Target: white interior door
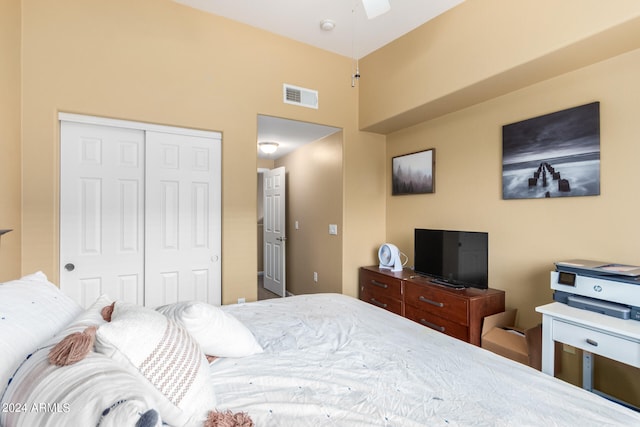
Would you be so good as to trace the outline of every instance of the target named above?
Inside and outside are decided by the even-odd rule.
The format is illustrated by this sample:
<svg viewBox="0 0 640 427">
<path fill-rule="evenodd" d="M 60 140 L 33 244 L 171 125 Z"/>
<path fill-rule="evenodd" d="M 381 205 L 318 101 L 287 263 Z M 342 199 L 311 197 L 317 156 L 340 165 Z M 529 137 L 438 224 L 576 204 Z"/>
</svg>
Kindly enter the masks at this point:
<svg viewBox="0 0 640 427">
<path fill-rule="evenodd" d="M 144 271 L 143 267 L 144 249 L 143 221 L 144 169 L 144 131 L 68 122 L 61 122 L 60 227 L 60 285 L 62 290 L 85 307 L 93 303 L 98 296 L 105 293 L 113 298 L 139 304 L 143 302 Z"/>
<path fill-rule="evenodd" d="M 263 177 L 264 240 L 264 287 L 274 293 L 283 297 L 286 296 L 286 258 L 285 254 L 286 244 L 286 220 L 285 216 L 286 194 L 285 168 L 281 167 L 265 172 Z"/>
<path fill-rule="evenodd" d="M 157 132 L 147 132 L 146 143 L 146 241 L 147 254 L 145 264 L 146 285 L 145 290 L 145 305 L 154 306 L 185 300 L 198 300 L 217 305 L 221 304 L 220 267 L 220 145 L 208 138 Z"/>
</svg>

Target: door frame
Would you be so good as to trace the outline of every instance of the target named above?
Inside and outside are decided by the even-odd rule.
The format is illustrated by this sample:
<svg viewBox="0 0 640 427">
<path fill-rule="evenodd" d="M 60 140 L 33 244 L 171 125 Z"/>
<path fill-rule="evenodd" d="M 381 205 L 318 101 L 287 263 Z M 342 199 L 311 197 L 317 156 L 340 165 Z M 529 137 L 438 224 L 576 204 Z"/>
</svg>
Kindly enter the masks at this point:
<svg viewBox="0 0 640 427">
<path fill-rule="evenodd" d="M 58 121 L 65 121 L 114 127 L 121 127 L 129 129 L 167 133 L 171 133 L 190 136 L 197 136 L 205 138 L 213 138 L 221 140 L 223 135 L 219 132 L 164 125 L 109 118 L 71 113 L 58 112 Z"/>
</svg>

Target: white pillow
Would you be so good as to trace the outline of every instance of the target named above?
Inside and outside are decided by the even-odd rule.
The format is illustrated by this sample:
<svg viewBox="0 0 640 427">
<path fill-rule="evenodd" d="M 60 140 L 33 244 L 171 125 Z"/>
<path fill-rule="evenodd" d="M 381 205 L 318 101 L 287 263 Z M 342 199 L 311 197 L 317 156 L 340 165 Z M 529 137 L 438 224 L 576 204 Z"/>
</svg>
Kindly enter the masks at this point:
<svg viewBox="0 0 640 427">
<path fill-rule="evenodd" d="M 208 363 L 202 351 L 197 343 L 186 330 L 173 321 L 153 310 L 132 304 L 118 301 L 115 305 L 111 320 L 98 328 L 96 336 L 96 350 L 112 358 L 140 377 L 157 404 L 163 421 L 171 425 L 180 426 L 201 423 L 206 420 L 208 412 L 215 409 L 216 403 L 212 385 L 209 379 Z"/>
<path fill-rule="evenodd" d="M 0 284 L 0 397 L 21 362 L 39 346 L 52 337 L 73 320 L 78 314 L 82 312 L 82 308 L 70 298 L 62 293 L 57 287 L 48 281 L 46 275 L 40 271 L 33 274 L 25 276 L 18 280 L 11 281 Z"/>
<path fill-rule="evenodd" d="M 158 307 L 156 310 L 185 327 L 200 345 L 206 355 L 221 357 L 243 357 L 263 352 L 262 348 L 248 328 L 232 315 L 223 311 L 218 307 L 203 302 L 191 301 L 185 301 Z"/>
<path fill-rule="evenodd" d="M 14 427 L 78 425 L 85 426 L 117 427 L 138 425 L 148 427 L 161 426 L 161 419 L 153 401 L 139 378 L 128 371 L 119 363 L 99 353 L 92 352 L 82 360 L 72 365 L 61 367 L 50 364 L 48 360 L 49 351 L 62 339 L 72 333 L 82 331 L 89 326 L 99 326 L 105 323 L 100 313 L 103 307 L 111 304 L 112 300 L 104 294 L 94 304 L 81 314 L 63 331 L 47 342 L 24 362 L 17 371 L 2 400 L 2 407 L 7 409 L 0 412 L 0 425 Z"/>
</svg>

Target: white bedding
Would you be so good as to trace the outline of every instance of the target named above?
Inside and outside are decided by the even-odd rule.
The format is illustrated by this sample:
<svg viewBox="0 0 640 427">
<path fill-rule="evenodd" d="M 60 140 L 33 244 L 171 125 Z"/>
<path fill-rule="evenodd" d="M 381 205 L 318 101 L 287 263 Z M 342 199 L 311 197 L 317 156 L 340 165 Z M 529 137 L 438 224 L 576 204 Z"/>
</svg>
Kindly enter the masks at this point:
<svg viewBox="0 0 640 427">
<path fill-rule="evenodd" d="M 528 367 L 455 339 L 353 298 L 335 294 L 316 294 L 222 307 L 240 320 L 252 331 L 264 349 L 263 353 L 243 358 L 218 359 L 210 369 L 219 408 L 248 412 L 258 426 L 446 426 L 622 426 L 640 425 L 640 414 Z"/>
</svg>

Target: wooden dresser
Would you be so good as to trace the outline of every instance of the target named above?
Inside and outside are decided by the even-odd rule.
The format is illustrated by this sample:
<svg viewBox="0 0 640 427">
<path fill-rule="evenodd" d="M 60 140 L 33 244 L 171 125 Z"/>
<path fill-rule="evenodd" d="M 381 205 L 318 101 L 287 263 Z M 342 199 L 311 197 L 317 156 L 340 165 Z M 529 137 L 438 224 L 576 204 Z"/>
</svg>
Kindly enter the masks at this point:
<svg viewBox="0 0 640 427">
<path fill-rule="evenodd" d="M 481 337 L 483 317 L 505 311 L 505 294 L 502 290 L 469 288 L 457 289 L 434 283 L 425 277 L 416 275 L 412 270 L 405 269 L 400 272 L 393 272 L 373 266 L 359 268 L 360 299 L 454 337 L 479 346 Z"/>
</svg>

